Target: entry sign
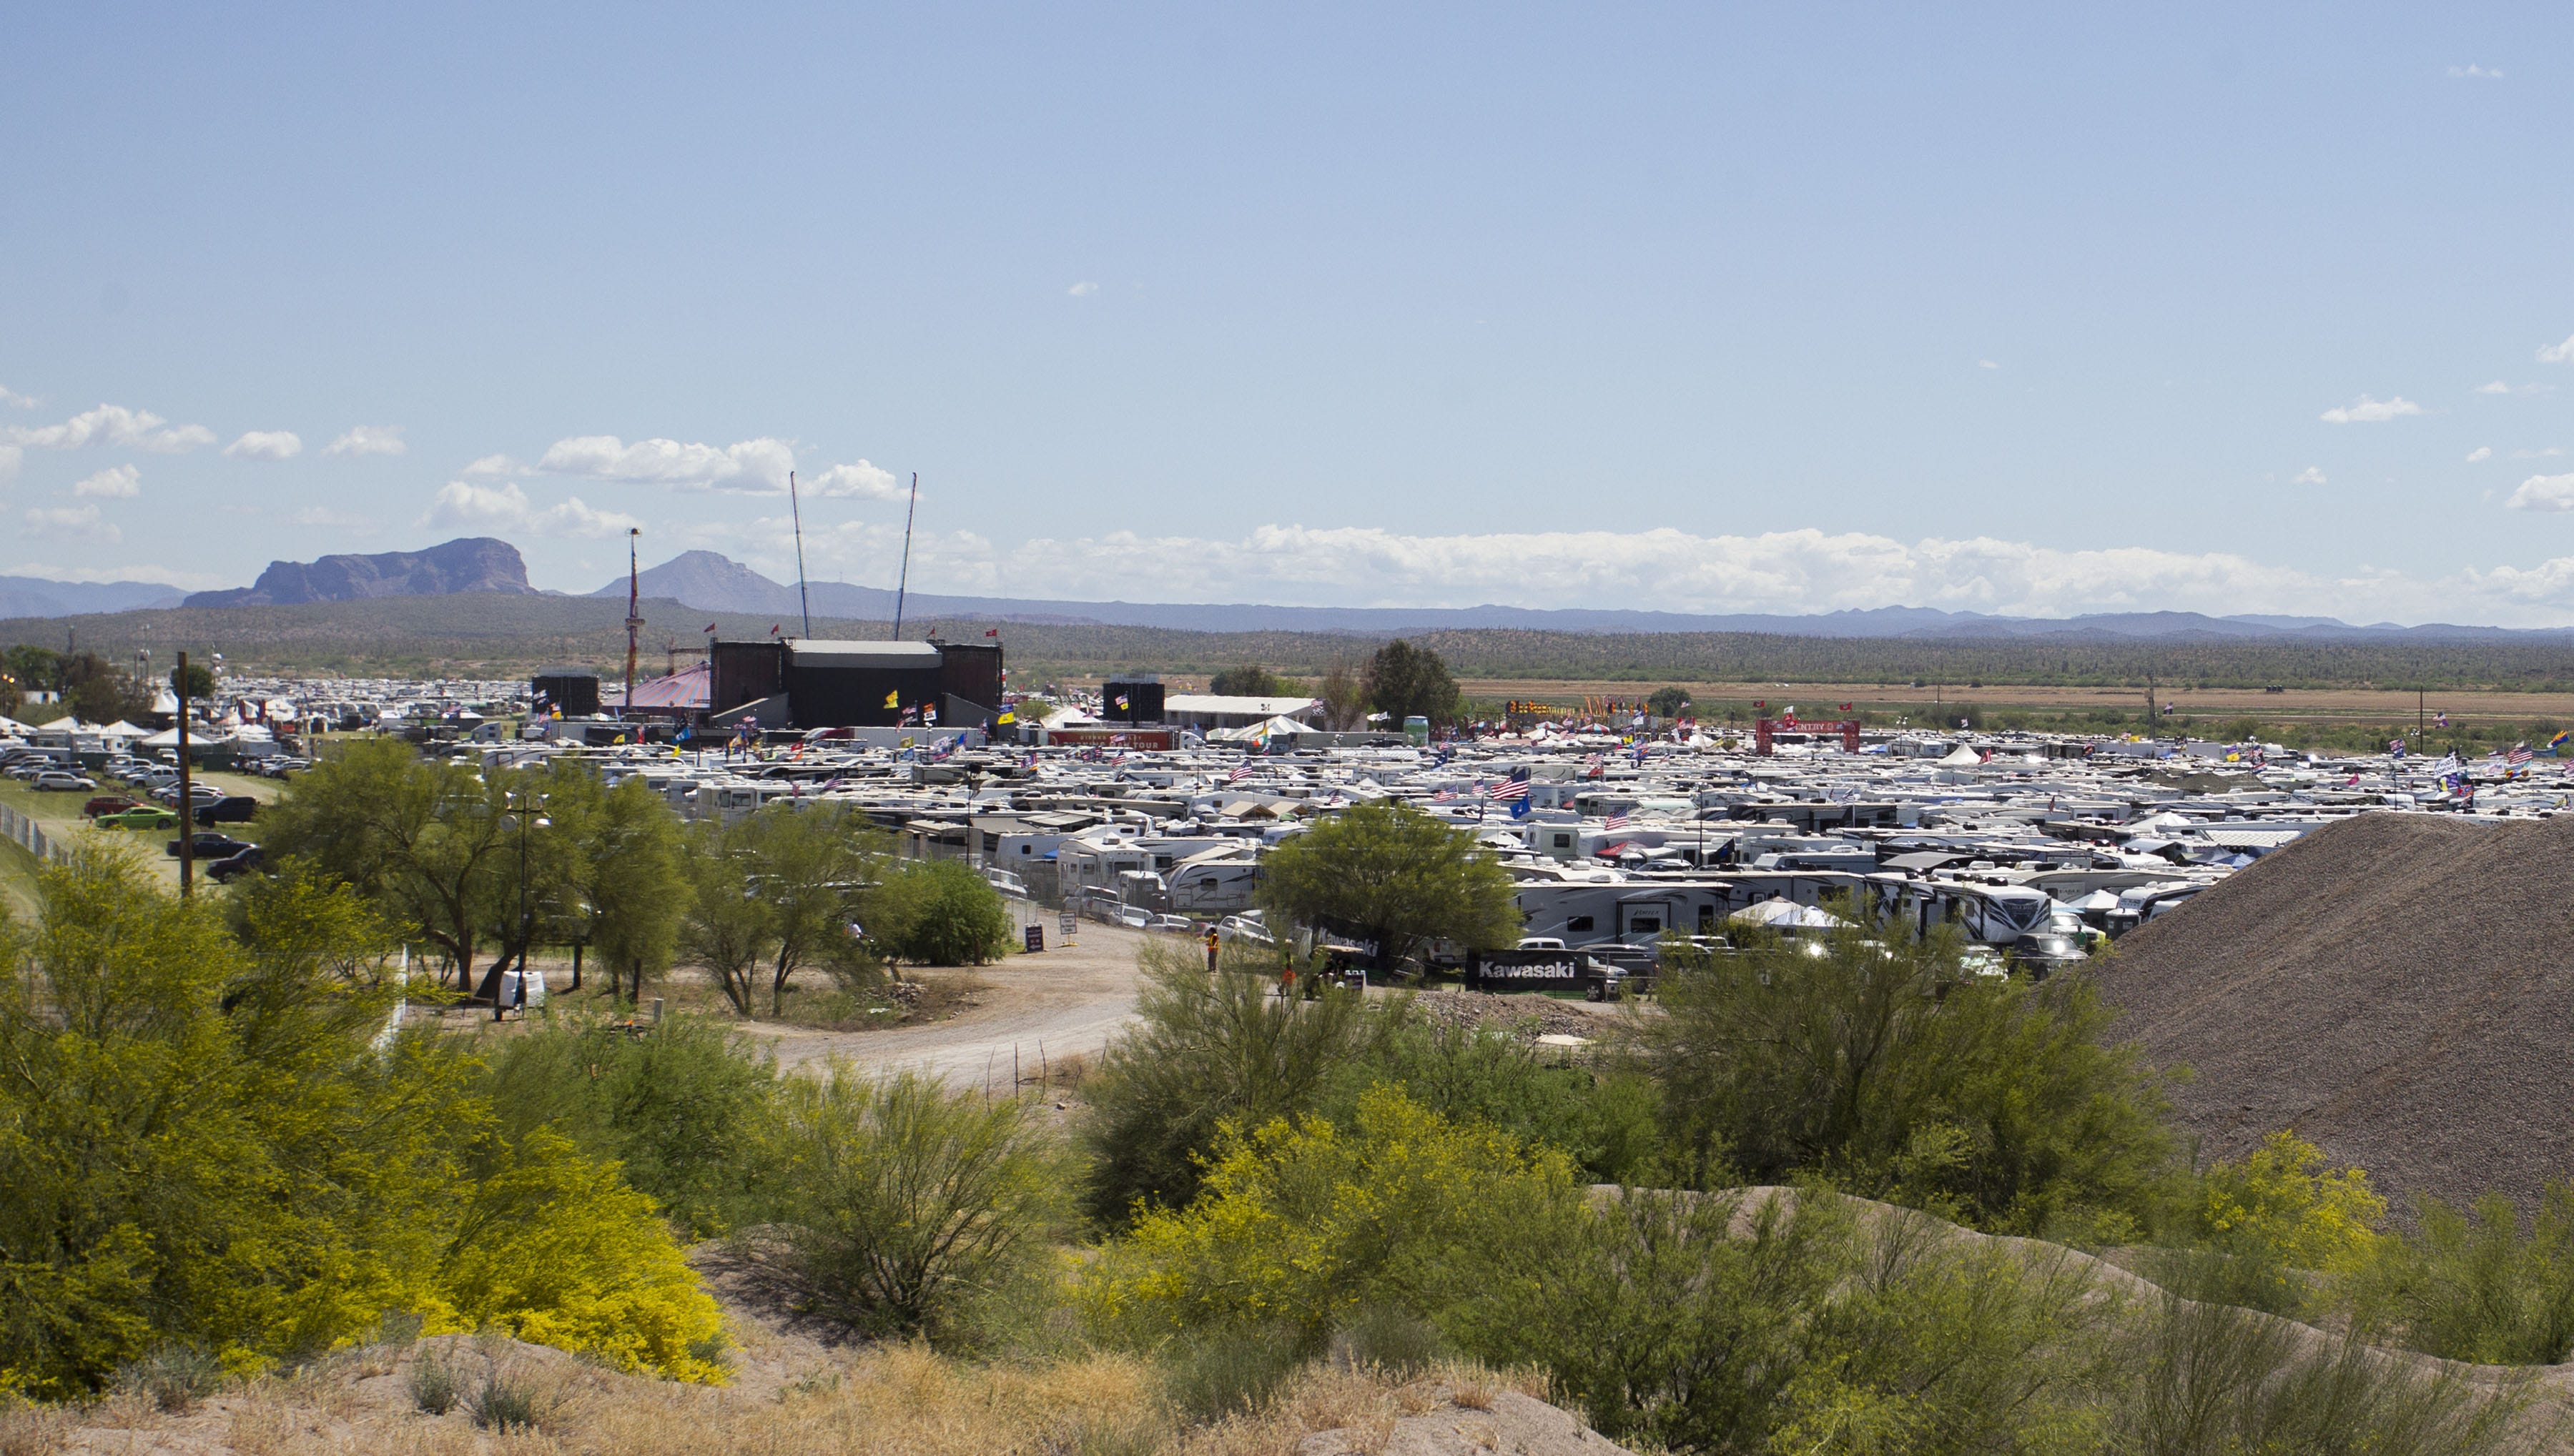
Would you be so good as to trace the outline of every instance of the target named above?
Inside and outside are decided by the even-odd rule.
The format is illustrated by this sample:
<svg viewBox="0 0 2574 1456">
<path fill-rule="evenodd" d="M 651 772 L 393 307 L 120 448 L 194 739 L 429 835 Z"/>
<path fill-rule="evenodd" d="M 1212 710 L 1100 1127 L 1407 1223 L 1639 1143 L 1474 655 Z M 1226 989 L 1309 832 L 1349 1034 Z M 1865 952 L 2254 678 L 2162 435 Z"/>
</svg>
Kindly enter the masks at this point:
<svg viewBox="0 0 2574 1456">
<path fill-rule="evenodd" d="M 1476 958 L 1467 981 L 1471 988 L 1495 993 L 1577 991 L 1585 989 L 1585 957 L 1560 951 L 1489 953 Z"/>
<path fill-rule="evenodd" d="M 1026 953 L 1038 953 L 1044 951 L 1044 932 L 1041 924 L 1030 924 L 1024 928 L 1024 944 Z"/>
<path fill-rule="evenodd" d="M 1064 913 L 1059 916 L 1058 934 L 1060 939 L 1068 943 L 1075 939 L 1077 931 L 1077 915 L 1073 913 Z"/>
</svg>

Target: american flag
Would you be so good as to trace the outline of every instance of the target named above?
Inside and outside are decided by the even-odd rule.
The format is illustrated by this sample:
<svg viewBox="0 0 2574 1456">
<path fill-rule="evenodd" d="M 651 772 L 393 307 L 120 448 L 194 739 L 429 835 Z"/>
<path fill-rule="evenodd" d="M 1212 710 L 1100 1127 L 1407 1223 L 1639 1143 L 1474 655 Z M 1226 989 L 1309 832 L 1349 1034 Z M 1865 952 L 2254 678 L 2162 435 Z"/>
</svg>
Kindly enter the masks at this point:
<svg viewBox="0 0 2574 1456">
<path fill-rule="evenodd" d="M 1506 802 L 1526 799 L 1529 793 L 1529 778 L 1527 769 L 1520 769 L 1508 778 L 1495 783 L 1486 792 L 1487 799 L 1496 802 Z"/>
<path fill-rule="evenodd" d="M 1615 832 L 1625 827 L 1629 821 L 1629 816 L 1624 810 L 1609 815 L 1604 822 L 1604 830 L 1608 832 Z"/>
<path fill-rule="evenodd" d="M 2534 755 L 2524 742 L 2513 746 L 2505 755 L 2506 763 L 2515 766 L 2528 762 Z"/>
<path fill-rule="evenodd" d="M 1453 791 L 1444 788 L 1435 792 L 1433 796 L 1433 802 L 1450 802 L 1456 797 Z"/>
<path fill-rule="evenodd" d="M 1228 782 L 1240 782 L 1252 777 L 1252 769 L 1246 761 L 1235 765 L 1228 774 Z"/>
</svg>

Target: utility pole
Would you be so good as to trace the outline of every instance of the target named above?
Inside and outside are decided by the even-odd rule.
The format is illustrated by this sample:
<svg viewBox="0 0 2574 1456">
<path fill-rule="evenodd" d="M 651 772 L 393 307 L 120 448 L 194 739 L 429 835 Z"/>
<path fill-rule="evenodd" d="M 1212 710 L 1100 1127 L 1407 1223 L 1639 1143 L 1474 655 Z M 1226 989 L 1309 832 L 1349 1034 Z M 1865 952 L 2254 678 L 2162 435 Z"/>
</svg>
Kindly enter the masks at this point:
<svg viewBox="0 0 2574 1456">
<path fill-rule="evenodd" d="M 625 717 L 632 713 L 640 629 L 644 623 L 640 614 L 640 577 L 637 555 L 637 539 L 640 535 L 640 527 L 630 527 L 630 606 L 626 622 L 629 638 L 625 669 L 625 697 L 620 716 Z"/>
<path fill-rule="evenodd" d="M 186 650 L 177 653 L 177 668 L 174 678 L 179 775 L 178 796 L 181 818 L 179 860 L 182 899 L 193 898 L 193 843 L 196 820 L 192 786 L 189 734 L 189 659 Z"/>
</svg>

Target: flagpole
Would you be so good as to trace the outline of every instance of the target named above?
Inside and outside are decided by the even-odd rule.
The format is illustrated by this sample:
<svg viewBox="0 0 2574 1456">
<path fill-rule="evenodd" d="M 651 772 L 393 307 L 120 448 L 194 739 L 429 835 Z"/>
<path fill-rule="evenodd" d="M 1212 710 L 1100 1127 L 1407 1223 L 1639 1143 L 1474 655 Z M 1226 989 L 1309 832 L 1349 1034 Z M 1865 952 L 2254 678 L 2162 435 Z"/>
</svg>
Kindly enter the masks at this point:
<svg viewBox="0 0 2574 1456">
<path fill-rule="evenodd" d="M 790 470 L 790 508 L 793 525 L 798 566 L 798 587 L 803 636 L 809 640 L 811 635 L 805 564 L 800 531 L 800 504 L 794 470 Z"/>
</svg>

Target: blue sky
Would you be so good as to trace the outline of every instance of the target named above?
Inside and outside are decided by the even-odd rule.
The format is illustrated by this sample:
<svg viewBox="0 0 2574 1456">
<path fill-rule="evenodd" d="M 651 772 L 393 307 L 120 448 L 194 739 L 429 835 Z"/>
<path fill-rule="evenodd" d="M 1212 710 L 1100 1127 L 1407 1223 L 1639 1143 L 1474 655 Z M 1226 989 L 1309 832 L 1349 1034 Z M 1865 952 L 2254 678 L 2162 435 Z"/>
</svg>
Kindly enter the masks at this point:
<svg viewBox="0 0 2574 1456">
<path fill-rule="evenodd" d="M 626 524 L 641 523 L 646 564 L 695 545 L 791 572 L 779 473 L 798 470 L 815 576 L 890 583 L 908 472 L 922 474 L 916 587 L 1040 596 L 1792 610 L 1901 603 L 2043 613 L 2157 607 L 2552 624 L 2573 621 L 2574 300 L 2574 12 L 2560 7 L 942 7 L 858 11 L 761 7 L 19 7 L 0 113 L 0 573 L 238 585 L 271 560 L 499 533 L 523 547 L 539 585 L 588 590 L 622 567 Z"/>
</svg>

